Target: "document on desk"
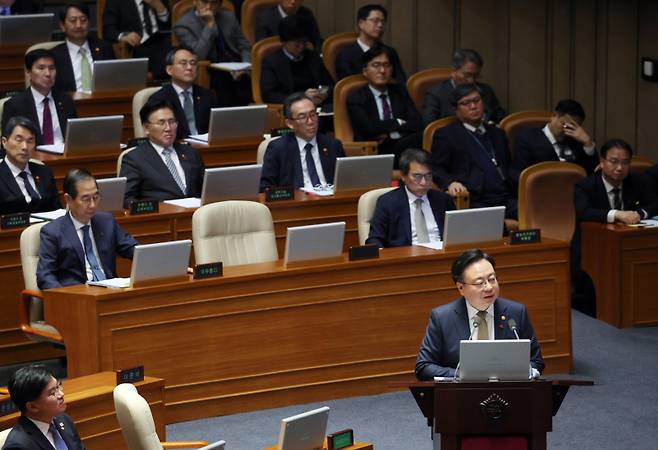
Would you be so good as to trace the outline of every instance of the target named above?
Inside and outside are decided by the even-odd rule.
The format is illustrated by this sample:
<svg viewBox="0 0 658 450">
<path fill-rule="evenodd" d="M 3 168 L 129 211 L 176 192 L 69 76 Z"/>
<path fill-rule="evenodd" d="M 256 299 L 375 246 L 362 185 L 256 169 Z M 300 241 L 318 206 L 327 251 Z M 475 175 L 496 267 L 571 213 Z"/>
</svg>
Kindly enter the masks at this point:
<svg viewBox="0 0 658 450">
<path fill-rule="evenodd" d="M 31 217 L 50 221 L 54 220 L 65 215 L 67 211 L 66 209 L 58 209 L 53 211 L 43 212 L 31 213 Z"/>
<path fill-rule="evenodd" d="M 639 224 L 634 224 L 628 225 L 628 226 L 636 228 L 642 228 L 657 227 L 658 225 L 658 220 L 652 219 L 641 220 Z"/>
<path fill-rule="evenodd" d="M 230 73 L 235 80 L 244 74 L 249 74 L 251 71 L 251 63 L 247 62 L 226 62 L 224 63 L 216 63 L 210 64 L 210 68 L 214 70 L 218 70 Z"/>
<path fill-rule="evenodd" d="M 91 286 L 94 286 L 110 288 L 129 288 L 131 279 L 129 278 L 113 278 L 100 281 L 88 281 L 87 284 Z"/>
<path fill-rule="evenodd" d="M 415 244 L 415 245 L 424 247 L 436 250 L 442 250 L 443 248 L 443 242 L 441 241 L 431 241 L 427 243 L 419 243 Z"/>
<path fill-rule="evenodd" d="M 201 198 L 182 198 L 184 199 L 165 200 L 164 203 L 185 208 L 199 208 L 201 205 Z"/>
<path fill-rule="evenodd" d="M 50 153 L 61 155 L 64 155 L 65 145 L 64 143 L 59 143 L 61 144 L 57 144 L 41 145 L 37 146 L 37 150 L 45 152 Z"/>
<path fill-rule="evenodd" d="M 186 140 L 194 142 L 198 142 L 201 143 L 208 144 L 209 133 L 205 133 L 203 134 L 193 135 L 187 136 Z"/>
<path fill-rule="evenodd" d="M 302 191 L 307 193 L 309 194 L 313 194 L 319 196 L 332 196 L 334 195 L 334 191 L 333 186 L 326 186 L 318 189 L 312 188 L 301 188 Z"/>
</svg>

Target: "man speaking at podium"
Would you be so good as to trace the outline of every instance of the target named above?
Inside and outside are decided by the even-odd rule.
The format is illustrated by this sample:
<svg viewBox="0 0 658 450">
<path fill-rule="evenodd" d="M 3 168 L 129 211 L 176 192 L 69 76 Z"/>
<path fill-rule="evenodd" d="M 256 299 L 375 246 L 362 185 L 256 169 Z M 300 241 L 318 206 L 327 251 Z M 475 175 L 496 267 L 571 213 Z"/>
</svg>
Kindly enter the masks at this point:
<svg viewBox="0 0 658 450">
<path fill-rule="evenodd" d="M 495 262 L 492 257 L 478 249 L 472 249 L 464 252 L 452 264 L 452 277 L 461 295 L 459 299 L 433 309 L 419 353 L 416 364 L 415 372 L 418 380 L 431 380 L 435 377 L 453 377 L 459 360 L 460 341 L 471 339 L 481 340 L 494 339 L 516 339 L 515 329 L 520 339 L 531 339 L 530 363 L 533 369 L 533 377 L 537 376 L 544 370 L 544 361 L 531 323 L 524 305 L 510 300 L 498 297 L 500 289 L 495 271 Z"/>
</svg>

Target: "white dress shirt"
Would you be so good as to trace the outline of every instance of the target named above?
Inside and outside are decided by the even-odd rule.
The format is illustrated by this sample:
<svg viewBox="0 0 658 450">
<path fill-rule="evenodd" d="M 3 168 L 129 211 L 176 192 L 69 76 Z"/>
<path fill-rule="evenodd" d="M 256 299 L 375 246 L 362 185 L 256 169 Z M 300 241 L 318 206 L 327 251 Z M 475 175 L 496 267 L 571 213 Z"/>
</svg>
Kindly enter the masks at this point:
<svg viewBox="0 0 658 450">
<path fill-rule="evenodd" d="M 36 427 L 41 431 L 46 438 L 53 447 L 54 450 L 55 446 L 54 438 L 49 430 L 50 424 L 36 420 L 26 416 L 29 420 L 33 422 Z"/>
<path fill-rule="evenodd" d="M 82 92 L 82 84 L 81 63 L 83 56 L 79 49 L 84 48 L 86 56 L 85 57 L 89 63 L 92 75 L 93 75 L 93 60 L 90 48 L 86 40 L 82 46 L 77 45 L 67 39 L 66 42 L 67 47 L 72 64 L 76 87 L 76 91 Z"/>
<path fill-rule="evenodd" d="M 189 92 L 189 96 L 193 106 L 194 106 L 194 100 L 193 89 L 192 85 L 189 89 L 186 90 L 174 83 L 173 80 L 171 84 L 176 93 L 182 108 L 184 111 L 184 104 L 185 98 L 184 93 L 185 91 Z"/>
<path fill-rule="evenodd" d="M 423 213 L 430 242 L 434 242 L 441 241 L 441 237 L 438 225 L 436 221 L 429 202 L 427 194 L 423 195 L 422 197 L 418 197 L 414 194 L 405 186 L 405 190 L 408 198 L 409 203 L 410 219 L 411 227 L 412 245 L 416 245 L 418 242 L 414 213 L 416 207 L 415 202 L 417 198 L 422 198 L 421 209 Z"/>
<path fill-rule="evenodd" d="M 545 135 L 553 147 L 560 161 L 564 161 L 566 160 L 560 157 L 560 148 L 557 141 L 551 131 L 548 124 L 547 124 L 542 130 Z M 590 156 L 594 154 L 595 150 L 595 145 L 591 145 L 590 147 L 583 147 L 586 154 Z"/>
<path fill-rule="evenodd" d="M 54 144 L 63 144 L 64 140 L 58 117 L 57 110 L 51 91 L 48 95 L 50 113 L 52 121 L 53 129 Z M 39 130 L 43 130 L 43 115 L 44 107 L 43 102 L 46 97 L 37 91 L 32 87 L 30 89 L 35 102 L 39 123 Z"/>
<path fill-rule="evenodd" d="M 172 146 L 171 158 L 185 189 L 185 191 L 187 187 L 186 182 L 186 177 L 176 151 Z M 162 160 L 166 167 L 166 161 L 164 153 L 164 147 L 161 146 L 151 141 L 150 142 Z"/>
<path fill-rule="evenodd" d="M 612 192 L 615 187 L 607 181 L 603 175 L 602 177 L 603 184 L 609 201 L 610 209 L 607 214 L 607 219 L 606 217 L 608 223 L 615 223 L 615 214 L 617 211 L 614 207 L 614 193 Z M 623 210 L 623 205 L 622 186 L 618 186 L 620 199 L 622 203 L 622 208 Z"/>
<path fill-rule="evenodd" d="M 23 178 L 18 175 L 23 171 L 28 174 L 28 181 L 35 191 L 39 192 L 36 185 L 34 178 L 29 168 L 29 164 L 26 164 L 25 169 L 21 169 L 16 166 L 6 157 L 6 162 L 19 187 L 21 190 L 21 192 L 25 198 L 26 203 L 31 203 L 32 199 L 27 192 Z"/>
<path fill-rule="evenodd" d="M 326 185 L 326 180 L 320 160 L 319 151 L 316 137 L 309 141 L 307 141 L 297 136 L 295 136 L 298 145 L 304 184 L 304 189 L 313 189 L 314 187 L 311 181 L 306 162 L 306 152 L 305 147 L 308 142 L 313 146 L 311 153 L 313 160 L 320 182 L 323 186 Z"/>
<path fill-rule="evenodd" d="M 479 310 L 474 307 L 466 300 L 467 313 L 469 318 L 469 323 L 470 335 L 472 336 L 472 340 L 478 340 L 478 334 L 477 330 L 474 334 L 474 328 L 473 324 L 476 318 L 479 317 L 477 314 Z M 493 303 L 485 310 L 487 311 L 486 318 L 489 340 L 495 340 L 495 322 L 493 313 L 494 309 L 494 305 Z"/>
<path fill-rule="evenodd" d="M 104 272 L 99 254 L 93 233 L 93 230 L 91 226 L 91 222 L 84 224 L 76 220 L 69 211 L 69 215 L 72 221 L 84 253 L 85 253 L 85 249 L 83 237 L 83 233 L 82 229 L 85 225 L 89 225 L 89 233 L 92 244 L 92 249 L 100 268 L 100 270 Z M 85 254 L 85 267 L 87 279 L 89 281 L 93 280 L 93 272 Z"/>
</svg>

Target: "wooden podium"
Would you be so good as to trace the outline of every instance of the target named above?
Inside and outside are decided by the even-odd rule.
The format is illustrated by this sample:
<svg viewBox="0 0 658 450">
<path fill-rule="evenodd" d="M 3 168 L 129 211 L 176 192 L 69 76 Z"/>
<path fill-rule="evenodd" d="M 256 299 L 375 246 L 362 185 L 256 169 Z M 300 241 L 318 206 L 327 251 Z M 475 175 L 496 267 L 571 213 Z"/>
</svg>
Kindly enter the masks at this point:
<svg viewBox="0 0 658 450">
<path fill-rule="evenodd" d="M 568 390 L 571 385 L 591 385 L 593 381 L 567 380 L 536 380 L 524 382 L 419 382 L 410 384 L 409 387 L 429 426 L 433 427 L 433 440 L 440 439 L 441 450 L 494 449 L 513 449 L 546 450 L 546 433 L 552 430 L 552 416 L 556 414 Z"/>
</svg>

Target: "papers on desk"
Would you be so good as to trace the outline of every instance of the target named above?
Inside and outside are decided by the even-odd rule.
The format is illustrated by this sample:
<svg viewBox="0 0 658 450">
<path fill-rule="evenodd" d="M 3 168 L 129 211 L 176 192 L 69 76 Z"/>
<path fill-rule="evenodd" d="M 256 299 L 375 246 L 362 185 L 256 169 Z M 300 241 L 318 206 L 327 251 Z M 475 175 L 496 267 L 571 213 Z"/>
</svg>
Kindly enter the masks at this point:
<svg viewBox="0 0 658 450">
<path fill-rule="evenodd" d="M 205 134 L 192 135 L 188 136 L 185 140 L 196 142 L 207 144 L 208 144 L 209 134 L 207 133 L 203 133 Z"/>
<path fill-rule="evenodd" d="M 57 209 L 57 210 L 46 212 L 39 212 L 31 214 L 31 217 L 51 221 L 56 219 L 65 215 L 67 211 L 66 209 Z"/>
<path fill-rule="evenodd" d="M 65 154 L 64 153 L 65 147 L 64 143 L 60 143 L 62 144 L 57 144 L 41 145 L 37 146 L 37 150 L 45 152 L 50 153 L 61 155 Z"/>
<path fill-rule="evenodd" d="M 43 222 L 46 220 L 41 219 L 31 216 L 29 219 L 29 223 L 31 224 Z"/>
<path fill-rule="evenodd" d="M 199 208 L 201 205 L 201 198 L 182 198 L 184 199 L 165 200 L 164 203 L 185 208 Z"/>
<path fill-rule="evenodd" d="M 88 281 L 87 284 L 91 286 L 94 286 L 110 288 L 129 288 L 131 279 L 129 278 L 113 278 L 100 281 Z"/>
<path fill-rule="evenodd" d="M 443 242 L 441 241 L 431 241 L 427 243 L 419 243 L 415 244 L 415 245 L 432 249 L 437 250 L 442 250 L 443 248 Z"/>
<path fill-rule="evenodd" d="M 652 219 L 641 220 L 639 224 L 632 224 L 627 226 L 638 228 L 645 228 L 654 227 L 658 226 L 658 220 Z"/>
<path fill-rule="evenodd" d="M 226 63 L 216 63 L 210 64 L 210 69 L 218 70 L 230 73 L 233 79 L 237 79 L 243 75 L 251 73 L 251 63 L 247 62 L 230 62 Z"/>
<path fill-rule="evenodd" d="M 334 190 L 333 186 L 329 185 L 328 186 L 324 186 L 316 188 L 301 188 L 302 191 L 307 193 L 325 197 L 326 196 L 333 196 L 334 194 Z"/>
</svg>

